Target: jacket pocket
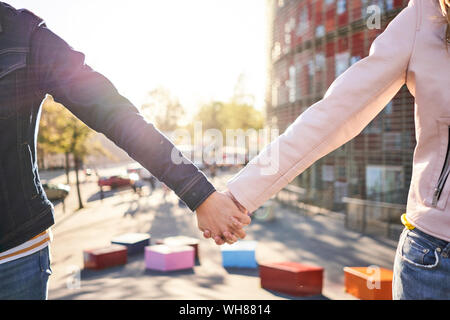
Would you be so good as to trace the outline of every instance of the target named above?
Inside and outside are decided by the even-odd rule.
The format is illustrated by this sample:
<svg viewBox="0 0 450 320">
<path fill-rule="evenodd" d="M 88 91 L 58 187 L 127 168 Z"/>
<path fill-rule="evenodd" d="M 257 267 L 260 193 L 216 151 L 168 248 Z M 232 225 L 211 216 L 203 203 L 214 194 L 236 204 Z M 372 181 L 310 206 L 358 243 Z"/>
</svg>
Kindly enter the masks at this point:
<svg viewBox="0 0 450 320">
<path fill-rule="evenodd" d="M 25 189 L 24 191 L 28 199 L 34 199 L 38 197 L 42 193 L 41 190 L 40 181 L 37 170 L 37 167 L 34 160 L 34 156 L 30 146 L 27 142 L 26 144 L 22 144 L 22 156 L 23 160 L 22 160 L 24 168 L 24 181 Z"/>
<path fill-rule="evenodd" d="M 442 169 L 438 180 L 434 188 L 433 193 L 432 201 L 431 203 L 433 207 L 437 207 L 442 195 L 443 190 L 446 185 L 450 172 L 450 139 L 446 139 L 448 140 L 447 150 L 445 159 L 444 164 Z M 441 200 L 441 206 L 438 208 L 441 208 L 441 210 L 444 204 Z M 450 137 L 450 127 L 448 128 L 449 132 L 448 137 Z"/>
<path fill-rule="evenodd" d="M 0 50 L 0 119 L 7 119 L 15 115 L 17 109 L 18 93 L 18 71 L 26 67 L 27 55 L 27 48 L 12 48 L 10 49 Z"/>
<path fill-rule="evenodd" d="M 439 143 L 439 149 L 435 151 L 437 152 L 436 159 L 434 174 L 431 180 L 431 184 L 429 187 L 429 193 L 425 202 L 426 205 L 440 210 L 444 210 L 446 206 L 450 192 L 450 117 L 440 118 L 437 124 L 439 133 L 438 135 Z"/>
</svg>

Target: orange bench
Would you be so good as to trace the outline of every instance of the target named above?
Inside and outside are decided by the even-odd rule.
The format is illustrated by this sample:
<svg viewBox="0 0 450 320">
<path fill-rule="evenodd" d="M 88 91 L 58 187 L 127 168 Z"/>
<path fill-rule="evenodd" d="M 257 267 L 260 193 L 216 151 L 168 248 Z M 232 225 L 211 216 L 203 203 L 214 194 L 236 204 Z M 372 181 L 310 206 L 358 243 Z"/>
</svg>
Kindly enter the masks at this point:
<svg viewBox="0 0 450 320">
<path fill-rule="evenodd" d="M 392 284 L 393 272 L 390 270 L 378 267 L 344 267 L 345 279 L 345 291 L 350 294 L 362 300 L 392 300 Z"/>
</svg>

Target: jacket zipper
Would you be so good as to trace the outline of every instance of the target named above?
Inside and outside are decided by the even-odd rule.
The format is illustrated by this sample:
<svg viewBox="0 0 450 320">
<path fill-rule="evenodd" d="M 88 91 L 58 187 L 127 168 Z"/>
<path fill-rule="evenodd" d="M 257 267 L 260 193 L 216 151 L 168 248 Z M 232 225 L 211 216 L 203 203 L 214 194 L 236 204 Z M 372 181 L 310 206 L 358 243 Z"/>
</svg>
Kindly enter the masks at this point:
<svg viewBox="0 0 450 320">
<path fill-rule="evenodd" d="M 432 202 L 432 207 L 436 207 L 438 202 L 440 198 L 444 187 L 450 173 L 450 142 L 450 126 L 449 129 L 449 139 L 446 158 L 445 163 L 437 184 L 434 190 Z"/>
</svg>

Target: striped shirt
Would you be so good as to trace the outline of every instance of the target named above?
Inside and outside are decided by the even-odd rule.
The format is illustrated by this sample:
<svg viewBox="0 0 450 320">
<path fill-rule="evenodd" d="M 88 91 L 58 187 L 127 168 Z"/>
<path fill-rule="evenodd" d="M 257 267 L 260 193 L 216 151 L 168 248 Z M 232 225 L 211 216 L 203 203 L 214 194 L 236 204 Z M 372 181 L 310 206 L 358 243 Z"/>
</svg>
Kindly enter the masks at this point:
<svg viewBox="0 0 450 320">
<path fill-rule="evenodd" d="M 52 240 L 52 234 L 50 228 L 34 237 L 28 241 L 20 245 L 6 251 L 0 253 L 0 264 L 2 264 L 30 255 L 43 249 L 49 245 Z"/>
</svg>

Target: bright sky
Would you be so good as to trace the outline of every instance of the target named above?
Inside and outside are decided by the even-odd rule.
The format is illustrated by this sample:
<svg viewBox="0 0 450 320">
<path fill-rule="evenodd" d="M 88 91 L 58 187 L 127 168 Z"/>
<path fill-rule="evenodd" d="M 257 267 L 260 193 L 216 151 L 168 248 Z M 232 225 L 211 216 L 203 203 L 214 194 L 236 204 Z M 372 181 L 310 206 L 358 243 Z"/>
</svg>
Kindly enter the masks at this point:
<svg viewBox="0 0 450 320">
<path fill-rule="evenodd" d="M 5 1 L 16 8 L 27 8 L 46 20 L 47 26 L 69 43 L 72 47 L 86 54 L 87 63 L 110 79 L 124 96 L 128 98 L 139 107 L 143 102 L 146 92 L 160 85 L 167 87 L 174 95 L 178 96 L 189 113 L 193 113 L 200 103 L 213 99 L 226 100 L 232 95 L 234 87 L 240 74 L 244 72 L 246 80 L 245 89 L 256 97 L 256 107 L 263 108 L 266 71 L 266 49 L 265 0 L 135 0 L 121 1 L 99 0 L 7 0 Z"/>
</svg>

